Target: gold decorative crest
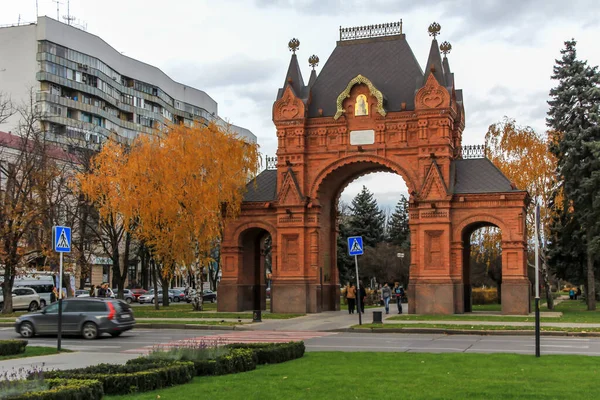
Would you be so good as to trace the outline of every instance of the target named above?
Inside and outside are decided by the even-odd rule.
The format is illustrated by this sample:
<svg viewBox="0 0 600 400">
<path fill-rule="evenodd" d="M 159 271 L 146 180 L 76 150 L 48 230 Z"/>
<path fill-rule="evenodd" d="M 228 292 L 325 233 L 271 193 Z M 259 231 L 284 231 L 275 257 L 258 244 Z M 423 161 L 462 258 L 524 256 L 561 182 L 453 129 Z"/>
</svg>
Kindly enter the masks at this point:
<svg viewBox="0 0 600 400">
<path fill-rule="evenodd" d="M 353 86 L 360 84 L 364 84 L 368 87 L 370 94 L 374 96 L 377 100 L 377 111 L 380 115 L 384 116 L 387 114 L 383 106 L 383 95 L 372 83 L 369 79 L 359 74 L 349 82 L 346 88 L 338 97 L 336 103 L 337 110 L 334 119 L 337 120 L 345 111 L 343 105 L 344 100 L 350 97 L 350 92 Z"/>
</svg>

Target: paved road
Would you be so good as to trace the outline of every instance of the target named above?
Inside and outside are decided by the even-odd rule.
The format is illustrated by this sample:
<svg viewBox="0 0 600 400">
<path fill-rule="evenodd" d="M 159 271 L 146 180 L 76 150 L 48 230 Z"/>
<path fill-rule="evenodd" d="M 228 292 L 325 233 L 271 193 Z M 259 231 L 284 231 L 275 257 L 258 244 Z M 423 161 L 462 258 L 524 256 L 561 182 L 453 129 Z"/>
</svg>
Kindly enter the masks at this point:
<svg viewBox="0 0 600 400">
<path fill-rule="evenodd" d="M 276 331 L 204 331 L 180 330 L 153 330 L 135 329 L 117 338 L 106 336 L 94 341 L 88 341 L 72 336 L 63 340 L 63 347 L 85 353 L 94 353 L 115 354 L 115 359 L 126 354 L 132 355 L 143 353 L 158 345 L 172 345 L 182 340 L 198 340 L 218 337 L 230 342 L 242 341 L 246 342 L 304 340 L 308 351 L 371 351 L 394 352 L 434 352 L 507 353 L 534 354 L 534 336 L 488 336 L 466 335 L 416 334 L 348 333 L 293 331 L 288 332 Z M 542 337 L 541 346 L 542 354 L 577 354 L 595 356 L 600 356 L 600 338 L 554 337 Z M 35 337 L 29 340 L 31 346 L 56 346 L 56 337 Z M 10 328 L 0 328 L 0 339 L 18 338 L 18 335 Z"/>
</svg>

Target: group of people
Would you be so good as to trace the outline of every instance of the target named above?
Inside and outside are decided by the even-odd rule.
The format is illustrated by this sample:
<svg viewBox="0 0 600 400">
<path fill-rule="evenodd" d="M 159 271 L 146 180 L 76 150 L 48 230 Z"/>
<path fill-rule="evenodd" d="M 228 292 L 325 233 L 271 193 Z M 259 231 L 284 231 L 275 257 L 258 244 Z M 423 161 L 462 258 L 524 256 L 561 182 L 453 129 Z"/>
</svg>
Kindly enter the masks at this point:
<svg viewBox="0 0 600 400">
<path fill-rule="evenodd" d="M 346 288 L 345 295 L 347 301 L 349 314 L 354 314 L 355 310 L 359 308 L 358 312 L 364 313 L 365 303 L 367 294 L 362 282 L 357 289 L 353 283 L 348 283 Z M 385 307 L 386 314 L 389 314 L 389 304 L 393 298 L 396 302 L 399 315 L 403 313 L 402 304 L 402 300 L 405 295 L 405 291 L 403 286 L 396 282 L 392 289 L 386 282 L 381 289 L 381 299 Z M 358 307 L 357 300 L 361 300 L 359 302 L 360 307 Z"/>
<path fill-rule="evenodd" d="M 105 282 L 100 285 L 94 286 L 93 284 L 90 290 L 89 295 L 91 297 L 97 297 L 101 298 L 110 297 L 109 284 Z"/>
<path fill-rule="evenodd" d="M 405 295 L 405 291 L 403 287 L 398 283 L 400 282 L 395 282 L 394 288 L 390 288 L 387 281 L 381 289 L 381 299 L 383 300 L 386 312 L 386 314 L 389 314 L 389 305 L 392 298 L 395 299 L 398 311 L 398 315 L 403 313 L 402 304 L 402 299 Z"/>
<path fill-rule="evenodd" d="M 355 308 L 357 308 L 357 295 L 360 300 L 360 309 L 357 311 L 364 313 L 365 302 L 366 296 L 366 291 L 363 285 L 361 283 L 357 291 L 356 287 L 353 283 L 349 283 L 347 287 L 345 295 L 347 300 L 349 314 L 354 314 Z"/>
<path fill-rule="evenodd" d="M 571 288 L 569 291 L 569 298 L 572 300 L 577 300 L 578 297 L 581 296 L 582 292 L 580 288 L 578 286 L 575 290 L 575 288 Z"/>
</svg>

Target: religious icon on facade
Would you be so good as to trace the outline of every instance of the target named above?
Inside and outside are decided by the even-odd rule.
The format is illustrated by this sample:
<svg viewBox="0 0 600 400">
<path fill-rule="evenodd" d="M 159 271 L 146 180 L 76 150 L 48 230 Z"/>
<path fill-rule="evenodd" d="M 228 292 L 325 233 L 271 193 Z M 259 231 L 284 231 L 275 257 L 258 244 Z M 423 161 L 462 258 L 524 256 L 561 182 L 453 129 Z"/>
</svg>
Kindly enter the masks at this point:
<svg viewBox="0 0 600 400">
<path fill-rule="evenodd" d="M 362 94 L 358 96 L 357 97 L 355 107 L 355 116 L 363 116 L 368 115 L 368 106 L 367 99 L 366 95 Z"/>
</svg>

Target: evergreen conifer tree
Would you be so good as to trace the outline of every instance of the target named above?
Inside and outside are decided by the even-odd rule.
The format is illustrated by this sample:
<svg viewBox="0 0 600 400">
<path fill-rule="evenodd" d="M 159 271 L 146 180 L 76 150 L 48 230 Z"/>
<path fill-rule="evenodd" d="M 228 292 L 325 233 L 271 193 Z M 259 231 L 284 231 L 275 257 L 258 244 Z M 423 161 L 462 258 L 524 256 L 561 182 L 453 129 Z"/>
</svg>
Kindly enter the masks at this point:
<svg viewBox="0 0 600 400">
<path fill-rule="evenodd" d="M 571 230 L 580 225 L 582 232 L 579 236 L 585 241 L 586 276 L 588 309 L 593 311 L 596 306 L 594 265 L 598 258 L 600 247 L 600 88 L 600 75 L 596 67 L 589 67 L 586 62 L 577 59 L 575 40 L 565 42 L 565 49 L 561 50 L 562 59 L 556 61 L 552 78 L 558 81 L 558 85 L 550 91 L 551 100 L 547 123 L 555 132 L 550 149 L 557 157 L 557 178 L 562 184 L 564 200 L 562 206 L 562 212 L 568 214 L 556 220 L 568 221 L 572 218 L 575 224 Z M 554 231 L 563 237 L 568 234 L 568 224 L 553 224 Z M 559 248 L 564 240 L 556 240 L 552 245 Z M 556 249 L 552 250 L 566 253 L 569 249 Z"/>
<path fill-rule="evenodd" d="M 387 241 L 404 249 L 408 249 L 410 246 L 410 233 L 409 224 L 408 205 L 408 201 L 404 195 L 402 195 L 393 212 L 389 219 L 387 237 Z"/>
<path fill-rule="evenodd" d="M 352 201 L 350 208 L 352 215 L 349 222 L 349 236 L 362 236 L 364 245 L 365 246 L 375 247 L 376 245 L 384 240 L 384 229 L 385 217 L 383 213 L 379 208 L 377 203 L 372 194 L 364 185 L 362 190 Z"/>
</svg>

